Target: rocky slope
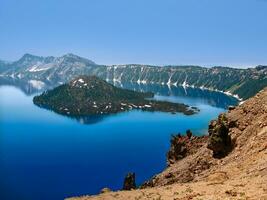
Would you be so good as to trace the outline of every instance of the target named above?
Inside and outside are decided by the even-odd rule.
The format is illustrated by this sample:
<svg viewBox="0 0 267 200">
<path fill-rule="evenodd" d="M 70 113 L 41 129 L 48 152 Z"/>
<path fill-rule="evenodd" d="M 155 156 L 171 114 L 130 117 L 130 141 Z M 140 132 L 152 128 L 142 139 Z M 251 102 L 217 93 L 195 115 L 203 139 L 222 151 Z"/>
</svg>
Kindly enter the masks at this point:
<svg viewBox="0 0 267 200">
<path fill-rule="evenodd" d="M 211 90 L 217 90 L 236 95 L 241 98 L 246 99 L 254 95 L 263 88 L 267 86 L 267 66 L 259 66 L 255 68 L 244 69 L 240 69 L 224 67 L 216 67 L 208 68 L 196 66 L 166 66 L 162 67 L 158 66 L 140 65 L 136 64 L 118 65 L 106 66 L 102 65 L 98 65 L 89 60 L 72 54 L 68 54 L 60 57 L 43 57 L 26 54 L 17 61 L 9 63 L 0 62 L 0 75 L 19 79 L 34 80 L 45 82 L 50 81 L 56 84 L 65 83 L 80 75 L 95 75 L 105 80 L 115 83 L 127 83 L 129 82 L 141 84 L 156 84 L 172 86 L 178 86 L 203 88 L 207 88 Z"/>
<path fill-rule="evenodd" d="M 226 199 L 248 199 L 263 200 L 267 199 L 267 98 L 267 88 L 245 102 L 236 108 L 231 108 L 227 113 L 219 116 L 217 120 L 211 122 L 209 128 L 209 136 L 199 138 L 184 136 L 178 136 L 172 139 L 172 146 L 167 158 L 172 160 L 169 167 L 161 173 L 157 175 L 143 185 L 141 189 L 129 191 L 107 192 L 100 195 L 71 198 L 68 200 L 111 199 L 171 199 L 184 200 L 193 199 L 198 200 L 203 199 L 207 200 Z M 176 154 L 183 156 L 172 156 Z"/>
<path fill-rule="evenodd" d="M 163 101 L 158 101 L 150 99 L 155 95 L 150 92 L 138 92 L 126 89 L 118 88 L 95 76 L 80 76 L 66 84 L 57 87 L 51 90 L 43 92 L 42 94 L 33 98 L 33 102 L 38 106 L 50 109 L 58 113 L 71 116 L 100 115 L 122 112 L 134 109 L 137 109 L 145 111 L 152 111 L 173 112 L 171 113 L 181 112 L 187 115 L 191 115 L 197 112 L 197 108 L 188 106 L 181 103 L 174 103 Z"/>
</svg>

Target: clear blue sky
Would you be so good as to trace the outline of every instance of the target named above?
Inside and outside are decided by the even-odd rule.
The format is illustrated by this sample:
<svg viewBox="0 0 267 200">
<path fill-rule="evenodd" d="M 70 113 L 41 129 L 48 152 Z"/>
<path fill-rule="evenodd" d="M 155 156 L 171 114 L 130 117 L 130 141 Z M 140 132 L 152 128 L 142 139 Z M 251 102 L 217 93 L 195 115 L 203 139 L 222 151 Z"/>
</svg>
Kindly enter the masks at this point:
<svg viewBox="0 0 267 200">
<path fill-rule="evenodd" d="M 15 60 L 27 53 L 46 56 L 50 55 L 59 56 L 69 52 L 83 56 L 93 60 L 98 63 L 103 64 L 139 63 L 150 64 L 184 64 L 217 65 L 246 66 L 260 64 L 267 64 L 267 0 L 261 0 L 0 0 L 0 59 L 9 60 Z"/>
</svg>

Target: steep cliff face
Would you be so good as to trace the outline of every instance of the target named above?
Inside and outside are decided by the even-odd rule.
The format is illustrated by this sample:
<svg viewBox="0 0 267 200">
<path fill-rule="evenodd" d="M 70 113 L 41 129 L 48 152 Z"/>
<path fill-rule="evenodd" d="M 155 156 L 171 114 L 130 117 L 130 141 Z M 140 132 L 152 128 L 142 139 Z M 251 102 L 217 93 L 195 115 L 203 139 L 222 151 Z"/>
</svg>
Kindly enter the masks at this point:
<svg viewBox="0 0 267 200">
<path fill-rule="evenodd" d="M 239 106 L 228 111 L 224 116 L 220 115 L 216 121 L 210 128 L 211 133 L 209 137 L 203 141 L 202 145 L 197 151 L 193 151 L 181 159 L 177 160 L 161 173 L 157 175 L 143 185 L 142 189 L 131 191 L 126 191 L 112 192 L 97 196 L 88 196 L 77 198 L 71 198 L 72 200 L 81 199 L 154 199 L 217 199 L 267 199 L 267 104 L 267 87 L 254 97 L 249 99 Z M 227 149 L 227 153 L 222 157 L 214 157 L 214 151 L 217 152 L 218 148 L 207 148 L 210 144 L 210 139 L 214 133 L 216 137 L 221 136 L 217 134 L 220 129 L 222 124 L 228 128 L 223 127 L 226 139 L 229 135 L 231 142 L 231 150 Z M 219 145 L 220 152 L 228 146 Z M 192 137 L 190 141 L 194 148 L 194 137 Z"/>
<path fill-rule="evenodd" d="M 224 67 L 218 67 L 208 68 L 196 66 L 168 66 L 162 67 L 138 65 L 124 65 L 122 66 L 114 66 L 103 68 L 96 68 L 91 72 L 104 79 L 111 80 L 115 82 L 136 82 L 142 84 L 146 84 L 150 83 L 155 84 L 171 85 L 178 86 L 204 88 L 222 91 L 234 94 L 241 98 L 246 99 L 256 94 L 260 90 L 267 86 L 267 68 L 263 67 L 259 67 L 247 69 L 239 69 Z"/>
</svg>

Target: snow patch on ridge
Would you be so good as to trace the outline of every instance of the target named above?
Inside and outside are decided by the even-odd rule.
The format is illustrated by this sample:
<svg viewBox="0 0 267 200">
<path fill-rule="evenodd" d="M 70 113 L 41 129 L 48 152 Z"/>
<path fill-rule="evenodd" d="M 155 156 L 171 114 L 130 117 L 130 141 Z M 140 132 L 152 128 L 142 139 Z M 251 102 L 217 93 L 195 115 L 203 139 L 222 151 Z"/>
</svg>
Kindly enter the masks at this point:
<svg viewBox="0 0 267 200">
<path fill-rule="evenodd" d="M 43 88 L 45 85 L 45 83 L 41 81 L 37 80 L 30 80 L 29 82 L 32 86 L 33 87 L 39 90 Z"/>
<path fill-rule="evenodd" d="M 77 80 L 81 83 L 84 83 L 84 80 L 82 79 Z"/>
</svg>

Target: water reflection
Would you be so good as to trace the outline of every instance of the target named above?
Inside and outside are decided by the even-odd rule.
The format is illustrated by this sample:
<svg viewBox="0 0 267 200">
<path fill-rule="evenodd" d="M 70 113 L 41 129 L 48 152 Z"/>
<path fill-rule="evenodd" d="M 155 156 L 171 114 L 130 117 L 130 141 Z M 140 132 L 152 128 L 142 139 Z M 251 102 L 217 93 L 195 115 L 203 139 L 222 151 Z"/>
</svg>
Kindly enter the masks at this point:
<svg viewBox="0 0 267 200">
<path fill-rule="evenodd" d="M 194 106 L 194 102 L 201 102 L 212 106 L 221 108 L 226 109 L 230 105 L 237 105 L 239 101 L 235 98 L 222 93 L 221 92 L 211 91 L 203 89 L 178 86 L 173 86 L 153 84 L 122 83 L 118 83 L 114 83 L 115 86 L 133 90 L 137 91 L 148 92 L 153 92 L 158 96 L 171 97 L 175 97 L 175 99 L 181 102 L 193 105 Z M 61 84 L 58 82 L 54 82 L 46 80 L 42 81 L 38 80 L 30 80 L 16 79 L 5 77 L 0 77 L 0 85 L 11 85 L 21 89 L 27 96 L 42 92 L 46 90 L 51 89 Z M 77 120 L 83 122 L 92 122 L 101 120 L 102 117 L 84 117 Z M 171 100 L 171 98 L 166 98 L 163 100 Z"/>
<path fill-rule="evenodd" d="M 90 124 L 94 124 L 98 123 L 102 121 L 108 117 L 108 115 L 98 115 L 82 116 L 69 116 L 63 115 L 77 121 L 78 122 L 81 124 L 90 125 Z"/>
<path fill-rule="evenodd" d="M 51 89 L 61 84 L 59 83 L 53 82 L 46 80 L 42 81 L 38 80 L 30 80 L 14 78 L 6 77 L 0 77 L 0 86 L 4 86 L 5 85 L 9 86 L 13 86 L 20 89 L 22 91 L 28 96 L 30 96 L 34 94 L 42 92 L 46 90 Z"/>
<path fill-rule="evenodd" d="M 190 103 L 191 102 L 192 104 L 197 101 L 197 102 L 201 101 L 203 103 L 216 107 L 227 109 L 229 105 L 237 105 L 239 101 L 235 98 L 231 96 L 229 96 L 221 92 L 212 91 L 203 89 L 186 87 L 186 88 L 179 86 L 157 85 L 159 84 L 144 84 L 130 83 L 126 83 L 122 85 L 121 84 L 117 84 L 116 86 L 125 88 L 137 91 L 147 92 L 149 91 L 159 96 L 170 96 L 181 97 L 177 100 L 180 100 L 181 102 L 185 101 Z M 170 100 L 168 98 L 164 100 Z"/>
</svg>

